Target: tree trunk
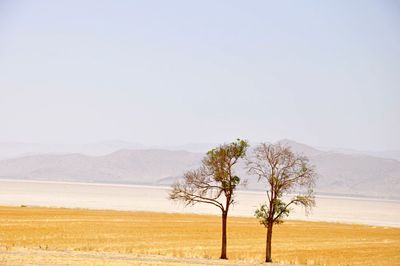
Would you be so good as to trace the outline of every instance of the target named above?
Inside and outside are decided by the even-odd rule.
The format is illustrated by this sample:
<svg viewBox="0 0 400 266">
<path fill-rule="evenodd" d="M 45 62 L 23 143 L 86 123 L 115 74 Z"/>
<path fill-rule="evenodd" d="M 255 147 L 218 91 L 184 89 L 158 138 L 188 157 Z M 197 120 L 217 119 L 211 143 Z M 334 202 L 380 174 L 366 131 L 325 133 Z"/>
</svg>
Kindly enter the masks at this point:
<svg viewBox="0 0 400 266">
<path fill-rule="evenodd" d="M 220 259 L 228 259 L 227 256 L 227 213 L 228 212 L 224 211 L 222 213 L 222 241 L 221 254 Z"/>
<path fill-rule="evenodd" d="M 266 258 L 265 262 L 272 262 L 271 246 L 272 240 L 272 229 L 273 225 L 272 222 L 268 224 L 267 228 L 266 245 Z"/>
</svg>

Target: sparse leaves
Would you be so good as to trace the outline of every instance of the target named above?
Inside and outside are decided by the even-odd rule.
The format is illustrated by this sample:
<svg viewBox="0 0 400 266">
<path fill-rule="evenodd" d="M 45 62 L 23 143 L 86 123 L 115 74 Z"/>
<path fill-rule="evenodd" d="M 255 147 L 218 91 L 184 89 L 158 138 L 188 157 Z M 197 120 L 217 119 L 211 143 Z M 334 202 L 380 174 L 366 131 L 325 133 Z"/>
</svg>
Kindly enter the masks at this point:
<svg viewBox="0 0 400 266">
<path fill-rule="evenodd" d="M 283 222 L 290 213 L 292 205 L 299 205 L 304 207 L 308 212 L 315 204 L 313 190 L 315 184 L 316 174 L 313 167 L 309 163 L 308 159 L 304 156 L 293 153 L 290 148 L 277 144 L 266 144 L 264 143 L 256 147 L 252 157 L 247 159 L 248 172 L 257 176 L 259 181 L 263 179 L 267 182 L 268 186 L 267 196 L 268 200 L 265 204 L 261 205 L 255 212 L 255 216 L 267 229 L 267 237 L 266 262 L 271 262 L 271 244 L 273 224 L 278 224 Z M 283 195 L 296 194 L 287 202 L 283 202 Z"/>
<path fill-rule="evenodd" d="M 266 144 L 264 143 L 255 148 L 253 157 L 248 159 L 247 165 L 249 173 L 258 176 L 259 180 L 265 179 L 269 185 L 268 204 L 271 203 L 272 208 L 268 209 L 270 222 L 277 223 L 281 223 L 285 217 L 289 215 L 291 205 L 300 205 L 309 210 L 314 204 L 313 188 L 315 184 L 316 175 L 313 167 L 309 164 L 308 160 L 305 156 L 294 154 L 289 147 L 283 146 L 279 144 Z M 282 201 L 282 196 L 291 193 L 297 194 L 286 203 Z"/>
<path fill-rule="evenodd" d="M 245 156 L 248 146 L 247 141 L 238 139 L 231 143 L 222 145 L 214 149 L 210 150 L 202 160 L 202 166 L 196 170 L 187 171 L 184 175 L 184 179 L 177 182 L 172 186 L 172 190 L 169 195 L 170 199 L 182 201 L 187 205 L 194 205 L 198 203 L 206 203 L 214 205 L 224 211 L 228 209 L 230 204 L 234 203 L 234 197 L 233 193 L 241 181 L 240 177 L 234 174 L 234 167 L 238 160 Z M 220 201 L 219 199 L 223 194 L 227 202 Z"/>
<path fill-rule="evenodd" d="M 234 191 L 241 180 L 238 176 L 234 174 L 234 167 L 238 160 L 245 156 L 248 146 L 247 141 L 237 139 L 237 141 L 229 144 L 225 144 L 209 151 L 202 161 L 202 165 L 198 170 L 187 171 L 184 175 L 184 179 L 177 182 L 172 186 L 172 190 L 169 195 L 170 199 L 184 202 L 186 206 L 189 205 L 194 205 L 198 203 L 204 203 L 213 205 L 219 208 L 222 213 L 222 236 L 221 259 L 227 259 L 226 251 L 227 241 L 227 235 L 226 231 L 227 225 L 227 216 L 230 205 L 235 204 Z M 223 199 L 219 198 L 223 195 Z"/>
</svg>

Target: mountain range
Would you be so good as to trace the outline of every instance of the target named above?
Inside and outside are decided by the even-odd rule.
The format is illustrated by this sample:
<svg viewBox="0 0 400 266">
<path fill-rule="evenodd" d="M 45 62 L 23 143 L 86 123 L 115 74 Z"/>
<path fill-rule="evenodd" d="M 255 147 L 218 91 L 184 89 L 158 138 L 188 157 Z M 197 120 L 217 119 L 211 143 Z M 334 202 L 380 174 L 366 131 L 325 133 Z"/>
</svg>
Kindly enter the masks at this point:
<svg viewBox="0 0 400 266">
<path fill-rule="evenodd" d="M 80 146 L 81 153 L 70 152 L 74 147 L 67 147 L 63 150 L 55 152 L 41 153 L 43 146 L 28 145 L 29 149 L 20 144 L 6 157 L 3 149 L 3 157 L 0 161 L 0 178 L 7 179 L 26 179 L 83 182 L 120 183 L 133 184 L 168 185 L 180 178 L 185 170 L 196 168 L 200 165 L 204 152 L 184 151 L 185 146 L 164 148 L 164 149 L 147 148 L 140 145 L 123 142 L 104 142 L 95 144 Z M 307 156 L 315 167 L 319 176 L 316 186 L 316 192 L 322 194 L 377 197 L 382 198 L 400 199 L 400 160 L 386 158 L 360 153 L 353 153 L 319 149 L 289 140 L 281 140 L 280 142 L 291 147 L 296 152 Z M 243 166 L 237 172 L 249 180 L 246 189 L 255 190 L 265 190 L 264 185 L 258 183 L 255 177 L 247 175 Z M 194 147 L 198 151 L 206 150 L 211 144 L 191 144 L 185 147 Z M 9 144 L 8 151 L 12 150 L 13 145 Z M 4 144 L 0 144 L 0 148 L 4 148 Z"/>
</svg>

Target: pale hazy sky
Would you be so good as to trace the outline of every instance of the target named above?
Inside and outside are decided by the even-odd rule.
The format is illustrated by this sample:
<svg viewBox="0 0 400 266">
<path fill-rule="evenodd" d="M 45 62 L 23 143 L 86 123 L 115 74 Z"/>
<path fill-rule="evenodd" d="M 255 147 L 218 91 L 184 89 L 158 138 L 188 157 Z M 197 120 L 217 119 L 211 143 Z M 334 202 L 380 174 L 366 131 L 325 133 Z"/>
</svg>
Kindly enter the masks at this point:
<svg viewBox="0 0 400 266">
<path fill-rule="evenodd" d="M 367 150 L 400 149 L 400 1 L 161 1 L 0 1 L 0 141 L 53 142 L 81 143 L 110 139 L 117 139 L 150 144 L 181 144 L 189 142 L 225 142 L 240 137 L 256 141 L 274 141 L 285 137 L 316 146 L 343 147 Z"/>
</svg>

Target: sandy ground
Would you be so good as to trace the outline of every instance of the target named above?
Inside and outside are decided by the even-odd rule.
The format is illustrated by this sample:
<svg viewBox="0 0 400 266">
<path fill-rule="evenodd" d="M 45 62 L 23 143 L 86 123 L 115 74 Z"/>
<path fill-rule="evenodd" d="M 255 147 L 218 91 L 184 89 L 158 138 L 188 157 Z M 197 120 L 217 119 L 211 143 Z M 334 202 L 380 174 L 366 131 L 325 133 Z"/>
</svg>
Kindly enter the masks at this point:
<svg viewBox="0 0 400 266">
<path fill-rule="evenodd" d="M 248 261 L 234 261 L 214 259 L 188 258 L 183 258 L 167 256 L 153 255 L 133 255 L 116 253 L 98 252 L 84 252 L 62 251 L 48 251 L 29 249 L 18 249 L 20 250 L 8 251 L 0 251 L 0 261 L 1 265 L 35 265 L 42 266 L 65 265 L 148 265 L 164 265 L 171 266 L 182 265 L 186 266 L 211 265 L 227 265 L 231 266 L 258 265 L 262 265 L 264 263 Z M 274 266 L 289 266 L 293 264 L 278 264 L 274 263 L 267 265 Z"/>
<path fill-rule="evenodd" d="M 169 188 L 144 186 L 99 184 L 65 183 L 26 181 L 20 181 L 0 180 L 0 205 L 21 206 L 19 205 L 54 207 L 101 209 L 137 211 L 171 212 L 180 213 L 219 214 L 217 209 L 208 205 L 198 205 L 193 207 L 183 208 L 183 206 L 170 201 L 168 197 Z M 381 200 L 364 198 L 328 197 L 319 196 L 316 200 L 317 204 L 310 215 L 306 216 L 303 210 L 295 208 L 289 219 L 297 220 L 338 222 L 400 227 L 400 201 Z M 238 191 L 237 196 L 237 204 L 231 209 L 231 215 L 252 217 L 256 208 L 265 200 L 265 192 L 250 192 Z"/>
</svg>

